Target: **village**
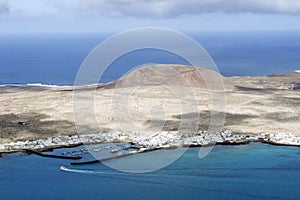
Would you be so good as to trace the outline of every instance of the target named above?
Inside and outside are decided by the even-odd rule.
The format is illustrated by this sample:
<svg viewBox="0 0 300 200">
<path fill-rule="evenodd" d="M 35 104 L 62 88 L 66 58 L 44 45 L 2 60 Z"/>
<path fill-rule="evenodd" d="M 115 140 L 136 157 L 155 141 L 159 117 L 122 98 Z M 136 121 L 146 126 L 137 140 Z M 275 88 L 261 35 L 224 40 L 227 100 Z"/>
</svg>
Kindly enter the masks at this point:
<svg viewBox="0 0 300 200">
<path fill-rule="evenodd" d="M 300 146 L 300 138 L 290 133 L 280 133 L 276 134 L 270 133 L 262 133 L 258 135 L 244 134 L 238 134 L 234 133 L 230 130 L 226 130 L 219 133 L 212 134 L 205 131 L 200 131 L 195 135 L 184 135 L 177 131 L 146 132 L 120 133 L 122 132 L 77 135 L 63 135 L 51 138 L 32 140 L 27 140 L 12 142 L 5 144 L 0 144 L 0 152 L 2 153 L 32 150 L 43 151 L 57 148 L 70 147 L 91 144 L 112 143 L 125 142 L 138 149 L 150 150 L 175 148 L 184 146 L 185 147 L 192 146 L 190 147 L 203 146 L 211 146 L 216 144 L 223 145 L 236 145 L 247 144 L 251 142 L 262 142 L 277 145 Z"/>
</svg>

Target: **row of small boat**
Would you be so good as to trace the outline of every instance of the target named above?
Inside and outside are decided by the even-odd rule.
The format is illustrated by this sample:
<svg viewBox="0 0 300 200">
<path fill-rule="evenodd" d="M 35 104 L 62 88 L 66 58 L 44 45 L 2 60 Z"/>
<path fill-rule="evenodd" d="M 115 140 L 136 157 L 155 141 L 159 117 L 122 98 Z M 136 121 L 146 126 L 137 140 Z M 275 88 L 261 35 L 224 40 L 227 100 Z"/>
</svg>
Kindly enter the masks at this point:
<svg viewBox="0 0 300 200">
<path fill-rule="evenodd" d="M 94 151 L 98 152 L 103 150 L 106 149 L 114 148 L 111 146 L 98 146 L 96 147 L 85 148 L 74 150 L 75 151 L 63 152 L 60 154 L 65 155 L 81 155 L 86 154 L 90 151 Z M 122 150 L 123 148 L 123 150 L 127 150 L 132 147 L 130 146 L 132 145 L 127 144 L 129 145 L 125 145 L 121 148 L 115 148 L 110 151 L 112 153 L 116 153 Z"/>
</svg>

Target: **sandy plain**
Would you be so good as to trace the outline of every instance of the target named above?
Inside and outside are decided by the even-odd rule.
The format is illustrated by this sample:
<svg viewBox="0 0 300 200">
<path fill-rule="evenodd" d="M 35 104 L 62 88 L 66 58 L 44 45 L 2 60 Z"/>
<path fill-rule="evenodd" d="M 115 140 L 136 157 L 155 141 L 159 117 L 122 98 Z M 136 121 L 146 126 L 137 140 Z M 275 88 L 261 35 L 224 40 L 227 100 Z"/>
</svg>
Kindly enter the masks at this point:
<svg viewBox="0 0 300 200">
<path fill-rule="evenodd" d="M 192 133 L 201 130 L 231 130 L 235 133 L 258 134 L 266 132 L 271 133 L 292 133 L 296 136 L 300 136 L 299 118 L 300 114 L 300 91 L 295 87 L 300 81 L 300 73 L 254 77 L 224 77 L 216 72 L 202 68 L 177 65 L 154 65 L 140 68 L 126 75 L 117 81 L 111 82 L 106 84 L 80 87 L 66 86 L 49 87 L 45 86 L 0 86 L 0 143 L 6 143 L 12 141 L 45 138 L 63 135 L 86 134 L 118 131 L 122 132 L 139 131 L 180 130 Z"/>
</svg>

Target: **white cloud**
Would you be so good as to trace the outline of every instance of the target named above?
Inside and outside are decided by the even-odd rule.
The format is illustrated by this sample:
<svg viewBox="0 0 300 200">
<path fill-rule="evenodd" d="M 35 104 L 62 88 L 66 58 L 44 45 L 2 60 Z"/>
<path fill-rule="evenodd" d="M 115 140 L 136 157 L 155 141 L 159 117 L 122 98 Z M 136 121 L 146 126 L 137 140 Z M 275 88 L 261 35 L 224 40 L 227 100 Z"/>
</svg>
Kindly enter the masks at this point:
<svg viewBox="0 0 300 200">
<path fill-rule="evenodd" d="M 9 4 L 7 3 L 10 3 L 6 0 L 0 0 L 0 14 L 5 14 L 9 13 L 10 9 L 9 8 Z"/>
<path fill-rule="evenodd" d="M 268 14 L 272 13 L 289 14 L 300 14 L 300 1 L 296 0 L 175 0 L 113 0 L 115 1 L 107 0 L 77 0 L 75 4 L 74 1 L 65 4 L 59 1 L 56 5 L 64 12 L 72 12 L 76 15 L 85 16 L 125 16 L 141 18 L 175 18 L 183 16 L 197 15 L 205 13 L 249 13 Z"/>
<path fill-rule="evenodd" d="M 49 15 L 60 17 L 62 16 L 79 17 L 85 16 L 86 17 L 124 17 L 147 18 L 176 18 L 184 16 L 195 16 L 210 13 L 242 13 L 265 14 L 300 14 L 300 0 L 63 0 L 65 1 L 57 0 L 0 0 L 0 14 L 7 13 L 12 9 L 11 15 L 18 13 L 26 13 L 34 17 Z"/>
<path fill-rule="evenodd" d="M 202 30 L 207 29 L 242 30 L 255 29 L 272 30 L 276 29 L 281 30 L 300 30 L 300 0 L 25 0 L 0 0 L 0 27 L 5 27 L 0 30 L 0 32 L 22 32 L 26 31 L 38 32 L 89 31 L 115 30 L 120 31 L 126 29 L 147 26 L 154 26 L 170 28 L 178 30 Z"/>
</svg>

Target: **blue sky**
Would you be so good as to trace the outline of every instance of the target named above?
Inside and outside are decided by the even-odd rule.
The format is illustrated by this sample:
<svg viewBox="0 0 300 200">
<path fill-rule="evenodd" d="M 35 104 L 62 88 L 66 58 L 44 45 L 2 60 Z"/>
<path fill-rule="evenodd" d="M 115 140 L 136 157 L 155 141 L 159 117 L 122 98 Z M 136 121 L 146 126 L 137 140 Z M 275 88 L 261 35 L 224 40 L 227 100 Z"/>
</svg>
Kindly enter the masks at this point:
<svg viewBox="0 0 300 200">
<path fill-rule="evenodd" d="M 0 0 L 0 33 L 50 32 L 100 32 L 123 31 L 131 28 L 155 26 L 175 29 L 181 31 L 200 31 L 223 30 L 233 31 L 236 30 L 300 30 L 300 1 L 296 0 L 71 0 L 70 0 Z"/>
</svg>

